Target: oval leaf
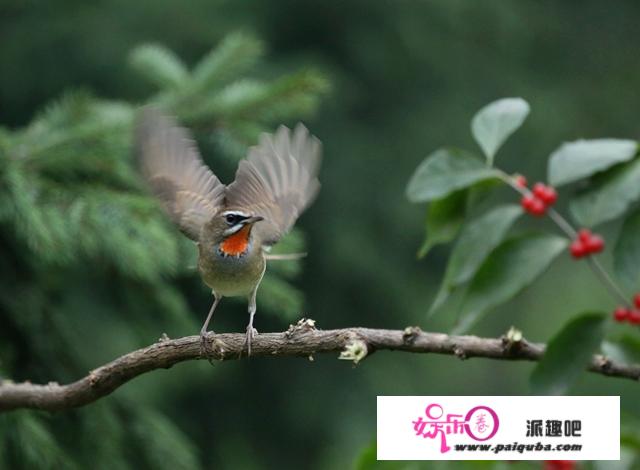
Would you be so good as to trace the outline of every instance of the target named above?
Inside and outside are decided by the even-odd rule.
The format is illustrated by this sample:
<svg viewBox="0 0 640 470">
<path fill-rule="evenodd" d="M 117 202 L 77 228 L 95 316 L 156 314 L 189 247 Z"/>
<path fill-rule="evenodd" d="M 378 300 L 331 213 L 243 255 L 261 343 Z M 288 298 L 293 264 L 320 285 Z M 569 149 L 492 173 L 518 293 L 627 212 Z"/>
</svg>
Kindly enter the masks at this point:
<svg viewBox="0 0 640 470">
<path fill-rule="evenodd" d="M 481 109 L 473 118 L 471 126 L 473 136 L 485 154 L 490 165 L 492 166 L 495 154 L 510 135 L 521 126 L 531 109 L 528 104 L 523 98 L 505 98 L 493 102 Z"/>
<path fill-rule="evenodd" d="M 445 276 L 445 281 L 449 287 L 460 285 L 472 278 L 491 251 L 502 242 L 509 229 L 523 212 L 519 205 L 510 204 L 497 207 L 491 210 L 464 226 L 451 254 Z"/>
<path fill-rule="evenodd" d="M 631 162 L 617 166 L 601 175 L 596 176 L 592 187 L 576 196 L 570 203 L 570 211 L 580 225 L 591 227 L 616 218 L 624 214 L 632 203 L 640 199 L 640 158 Z"/>
<path fill-rule="evenodd" d="M 465 331 L 490 309 L 495 307 L 511 299 L 544 272 L 551 263 L 567 247 L 567 241 L 563 238 L 554 235 L 534 234 L 527 234 L 506 240 L 496 249 L 482 265 L 473 278 L 461 306 L 461 314 L 454 329 L 454 333 L 461 333 Z"/>
<path fill-rule="evenodd" d="M 511 205 L 507 206 L 501 206 L 495 209 L 496 214 L 489 216 L 489 212 L 463 225 L 462 232 L 470 231 L 474 232 L 464 236 L 462 241 L 458 240 L 449 259 L 445 273 L 435 298 L 429 307 L 427 314 L 428 318 L 441 308 L 456 288 L 464 283 L 473 275 L 488 253 L 499 245 L 508 230 L 504 228 L 504 234 L 496 236 L 502 229 L 502 220 L 501 212 L 506 211 L 502 214 L 507 218 L 518 206 Z M 500 185 L 500 180 L 487 180 L 476 184 L 468 189 L 466 213 L 472 212 L 480 206 L 490 195 L 495 186 Z M 469 269 L 477 262 L 470 275 L 463 280 L 458 277 L 459 266 L 452 267 L 452 257 L 458 258 L 454 264 L 469 265 Z M 485 223 L 475 231 L 470 228 L 478 224 L 487 215 L 491 223 Z M 480 234 L 484 229 L 488 235 Z M 473 250 L 471 246 L 477 246 L 478 250 Z M 449 282 L 450 279 L 457 282 Z"/>
<path fill-rule="evenodd" d="M 550 341 L 542 358 L 533 371 L 531 377 L 532 392 L 537 395 L 559 395 L 566 392 L 569 387 L 585 369 L 591 359 L 593 354 L 602 342 L 604 335 L 605 315 L 601 313 L 585 313 L 569 321 Z"/>
<path fill-rule="evenodd" d="M 439 149 L 427 157 L 417 168 L 410 180 L 407 189 L 407 197 L 412 202 L 426 202 L 444 197 L 455 191 L 465 188 L 480 181 L 498 177 L 498 172 L 485 166 L 482 161 L 466 151 L 451 149 Z"/>
<path fill-rule="evenodd" d="M 640 208 L 629 215 L 624 222 L 613 252 L 614 258 L 614 268 L 618 279 L 624 283 L 630 290 L 634 290 L 640 286 Z"/>
<path fill-rule="evenodd" d="M 456 237 L 464 221 L 467 204 L 468 191 L 464 190 L 452 193 L 446 197 L 432 202 L 427 210 L 426 225 L 426 237 L 424 242 L 418 253 L 419 258 L 426 256 L 430 249 L 439 244 L 448 243 Z"/>
<path fill-rule="evenodd" d="M 573 142 L 565 143 L 550 156 L 548 172 L 548 180 L 551 185 L 558 186 L 582 179 L 604 170 L 616 164 L 632 160 L 638 149 L 638 143 L 632 140 L 612 139 L 596 139 L 594 140 L 581 140 Z"/>
</svg>

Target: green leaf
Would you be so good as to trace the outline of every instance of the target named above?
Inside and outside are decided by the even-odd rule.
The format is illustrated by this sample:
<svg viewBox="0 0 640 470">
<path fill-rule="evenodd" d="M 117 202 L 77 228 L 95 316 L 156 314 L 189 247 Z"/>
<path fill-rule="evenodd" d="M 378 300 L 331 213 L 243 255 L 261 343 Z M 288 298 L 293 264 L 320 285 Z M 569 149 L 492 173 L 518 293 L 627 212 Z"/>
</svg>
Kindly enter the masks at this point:
<svg viewBox="0 0 640 470">
<path fill-rule="evenodd" d="M 590 227 L 612 220 L 624 214 L 632 203 L 640 198 L 640 158 L 628 163 L 617 166 L 594 178 L 594 184 L 587 190 L 579 194 L 571 201 L 570 206 L 571 213 L 579 224 Z"/>
<path fill-rule="evenodd" d="M 563 238 L 554 235 L 536 234 L 526 234 L 506 240 L 487 258 L 473 278 L 461 306 L 461 314 L 454 329 L 454 333 L 461 333 L 466 331 L 484 314 L 489 310 L 511 299 L 544 272 L 555 258 L 567 247 L 567 241 Z"/>
<path fill-rule="evenodd" d="M 431 202 L 427 210 L 426 225 L 426 238 L 418 253 L 419 258 L 426 256 L 430 249 L 439 244 L 448 243 L 456 237 L 464 221 L 466 211 L 468 191 L 464 190 L 452 193 L 444 198 Z"/>
<path fill-rule="evenodd" d="M 562 395 L 585 369 L 593 354 L 600 344 L 604 336 L 605 315 L 601 313 L 584 313 L 570 320 L 550 341 L 542 358 L 533 371 L 531 377 L 531 384 L 533 393 L 539 395 Z"/>
<path fill-rule="evenodd" d="M 412 202 L 426 202 L 444 197 L 455 191 L 468 187 L 480 181 L 496 178 L 500 175 L 496 170 L 488 168 L 475 156 L 465 151 L 454 149 L 439 149 L 428 156 L 418 167 L 409 181 L 406 192 L 408 199 Z"/>
<path fill-rule="evenodd" d="M 638 143 L 632 140 L 612 139 L 597 139 L 593 140 L 581 140 L 565 143 L 550 155 L 548 173 L 548 180 L 551 185 L 558 186 L 579 180 L 590 176 L 598 172 L 603 171 L 616 164 L 632 160 L 638 149 Z"/>
<path fill-rule="evenodd" d="M 449 286 L 457 286 L 470 280 L 492 250 L 502 242 L 509 229 L 523 213 L 520 206 L 513 204 L 509 204 L 496 207 L 464 226 L 450 257 L 445 276 L 445 280 Z"/>
<path fill-rule="evenodd" d="M 472 134 L 486 156 L 489 164 L 492 165 L 496 153 L 510 135 L 521 126 L 529 113 L 530 108 L 527 102 L 521 98 L 505 98 L 493 102 L 484 107 L 473 117 L 471 125 Z"/>
<path fill-rule="evenodd" d="M 450 255 L 442 284 L 429 311 L 429 316 L 440 308 L 455 288 L 463 284 L 473 277 L 490 252 L 500 244 L 513 224 L 523 212 L 519 205 L 510 204 L 496 207 L 464 225 L 457 241 Z"/>
<path fill-rule="evenodd" d="M 640 208 L 638 208 L 627 217 L 622 226 L 621 231 L 613 251 L 614 263 L 614 269 L 619 280 L 627 287 L 631 290 L 636 289 L 640 284 Z"/>
</svg>

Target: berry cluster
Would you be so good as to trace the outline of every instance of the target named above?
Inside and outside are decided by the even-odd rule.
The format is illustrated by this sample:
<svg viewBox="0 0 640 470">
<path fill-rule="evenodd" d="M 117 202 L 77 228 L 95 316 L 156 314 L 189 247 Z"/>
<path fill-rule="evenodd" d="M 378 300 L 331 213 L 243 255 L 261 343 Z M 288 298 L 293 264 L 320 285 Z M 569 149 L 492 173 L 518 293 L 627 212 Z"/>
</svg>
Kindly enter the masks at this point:
<svg viewBox="0 0 640 470">
<path fill-rule="evenodd" d="M 521 200 L 521 205 L 524 210 L 531 215 L 539 217 L 545 215 L 549 207 L 556 203 L 558 196 L 556 190 L 552 187 L 540 182 L 535 183 L 529 192 L 526 177 L 515 173 L 512 177 L 514 187 L 524 194 Z M 588 228 L 582 228 L 578 232 L 576 237 L 570 245 L 570 252 L 573 258 L 577 259 L 592 255 L 603 251 L 605 247 L 605 242 L 602 236 L 592 233 Z M 640 325 L 640 292 L 634 296 L 634 304 L 635 308 L 619 307 L 614 310 L 613 317 L 616 322 L 627 322 L 634 325 Z M 566 468 L 573 468 L 574 462 L 568 461 L 547 461 L 548 466 L 544 468 L 563 468 L 566 462 Z"/>
<path fill-rule="evenodd" d="M 541 216 L 545 214 L 548 207 L 552 206 L 557 200 L 557 193 L 555 189 L 542 183 L 538 182 L 533 187 L 530 193 L 523 196 L 521 200 L 521 205 L 526 212 L 534 216 Z M 516 183 L 519 187 L 526 188 L 526 179 L 522 176 L 518 176 L 516 179 Z"/>
<path fill-rule="evenodd" d="M 632 309 L 624 307 L 619 307 L 614 310 L 613 315 L 616 322 L 627 322 L 634 325 L 640 325 L 640 294 L 636 294 L 634 298 L 634 304 L 636 308 Z"/>
<path fill-rule="evenodd" d="M 557 200 L 558 196 L 556 190 L 552 187 L 538 181 L 521 199 L 521 205 L 526 212 L 534 216 L 540 217 L 544 215 L 549 207 L 553 205 Z M 570 248 L 571 255 L 577 259 L 597 253 L 602 252 L 606 246 L 604 240 L 600 235 L 594 234 L 589 229 L 583 228 L 578 233 L 578 237 L 571 243 Z M 523 189 L 527 189 L 527 179 L 522 175 L 517 174 L 513 176 L 513 180 L 516 186 Z"/>
<path fill-rule="evenodd" d="M 603 252 L 605 245 L 604 239 L 600 236 L 591 232 L 589 229 L 584 228 L 579 230 L 577 238 L 570 244 L 570 251 L 572 256 L 577 259 L 596 253 Z"/>
</svg>

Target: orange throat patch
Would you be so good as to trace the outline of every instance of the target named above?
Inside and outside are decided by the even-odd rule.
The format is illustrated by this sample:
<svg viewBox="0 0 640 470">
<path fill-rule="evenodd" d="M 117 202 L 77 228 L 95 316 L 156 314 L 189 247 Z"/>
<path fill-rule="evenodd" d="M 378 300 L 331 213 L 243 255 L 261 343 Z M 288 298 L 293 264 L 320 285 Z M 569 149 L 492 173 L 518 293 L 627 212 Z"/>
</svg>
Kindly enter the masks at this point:
<svg viewBox="0 0 640 470">
<path fill-rule="evenodd" d="M 249 237 L 251 230 L 251 225 L 246 225 L 237 232 L 224 239 L 220 244 L 220 249 L 224 255 L 231 256 L 238 256 L 246 252 L 249 244 Z"/>
</svg>

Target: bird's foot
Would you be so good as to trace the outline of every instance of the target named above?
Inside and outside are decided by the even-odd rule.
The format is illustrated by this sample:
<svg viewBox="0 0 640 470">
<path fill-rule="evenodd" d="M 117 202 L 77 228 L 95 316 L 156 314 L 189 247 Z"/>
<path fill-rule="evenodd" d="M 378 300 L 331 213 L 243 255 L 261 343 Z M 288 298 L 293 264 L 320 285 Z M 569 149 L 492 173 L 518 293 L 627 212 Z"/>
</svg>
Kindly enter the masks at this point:
<svg viewBox="0 0 640 470">
<path fill-rule="evenodd" d="M 213 357 L 214 351 L 211 347 L 210 343 L 207 340 L 207 336 L 208 332 L 201 329 L 200 336 L 200 357 L 206 357 L 209 362 L 213 365 Z M 215 334 L 215 332 L 211 331 L 209 333 Z"/>
<path fill-rule="evenodd" d="M 252 339 L 256 336 L 258 335 L 258 331 L 250 325 L 248 325 L 246 331 L 246 335 L 245 344 L 247 351 L 247 355 L 251 357 L 251 349 Z"/>
</svg>

